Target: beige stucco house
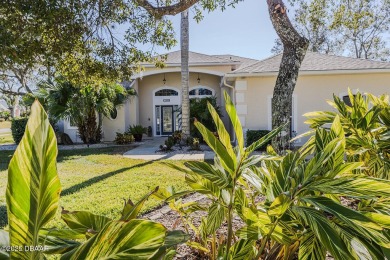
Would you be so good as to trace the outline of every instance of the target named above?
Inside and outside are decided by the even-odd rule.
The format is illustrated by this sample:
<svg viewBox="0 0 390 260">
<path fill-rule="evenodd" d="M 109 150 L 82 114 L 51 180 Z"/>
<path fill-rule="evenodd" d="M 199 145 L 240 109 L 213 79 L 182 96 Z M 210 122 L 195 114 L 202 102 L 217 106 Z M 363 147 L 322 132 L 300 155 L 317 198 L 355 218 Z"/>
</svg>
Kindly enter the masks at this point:
<svg viewBox="0 0 390 260">
<path fill-rule="evenodd" d="M 231 55 L 208 55 L 190 52 L 189 58 L 190 72 L 190 98 L 198 98 L 215 95 L 223 112 L 223 91 L 227 91 L 234 101 L 242 124 L 245 129 L 271 129 L 271 100 L 278 70 L 281 59 L 281 54 L 260 61 Z M 299 134 L 308 130 L 303 114 L 310 111 L 331 109 L 325 100 L 332 99 L 333 94 L 342 97 L 346 96 L 348 87 L 355 91 L 368 92 L 378 95 L 390 92 L 390 63 L 358 59 L 314 53 L 308 52 L 304 60 L 293 96 L 292 119 L 292 130 Z M 117 132 L 124 132 L 131 124 L 140 124 L 146 127 L 152 126 L 153 136 L 166 136 L 179 128 L 175 110 L 181 103 L 180 60 L 180 50 L 168 54 L 165 69 L 157 68 L 150 64 L 145 64 L 145 71 L 135 76 L 133 81 L 125 86 L 134 88 L 138 93 L 137 97 L 132 97 L 127 103 L 117 109 L 117 114 L 115 118 L 105 118 L 103 122 L 103 135 L 104 141 L 113 141 Z M 74 141 L 78 141 L 76 129 L 65 122 L 64 130 Z M 222 120 L 229 118 L 225 115 Z M 231 129 L 227 121 L 226 126 Z"/>
</svg>

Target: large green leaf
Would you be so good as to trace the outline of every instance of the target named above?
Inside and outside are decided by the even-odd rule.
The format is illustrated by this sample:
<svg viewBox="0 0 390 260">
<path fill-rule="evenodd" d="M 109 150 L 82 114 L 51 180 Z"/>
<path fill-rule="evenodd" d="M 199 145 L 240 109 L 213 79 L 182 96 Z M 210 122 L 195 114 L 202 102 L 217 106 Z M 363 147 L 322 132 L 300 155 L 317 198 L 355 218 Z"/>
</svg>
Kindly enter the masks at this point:
<svg viewBox="0 0 390 260">
<path fill-rule="evenodd" d="M 237 164 L 235 155 L 232 157 L 221 142 L 221 141 L 216 138 L 214 134 L 210 131 L 201 123 L 195 120 L 194 124 L 201 134 L 204 140 L 220 159 L 223 166 L 225 170 L 231 173 L 233 173 Z"/>
<path fill-rule="evenodd" d="M 61 216 L 62 218 L 68 226 L 68 227 L 77 232 L 81 234 L 85 234 L 88 237 L 97 233 L 108 223 L 112 221 L 111 219 L 104 216 L 96 215 L 89 212 L 83 211 L 77 211 L 71 212 L 63 210 Z"/>
<path fill-rule="evenodd" d="M 268 211 L 267 212 L 269 216 L 275 216 L 279 217 L 282 216 L 289 207 L 291 203 L 291 199 L 289 198 L 284 194 L 280 194 L 272 203 L 270 206 Z"/>
<path fill-rule="evenodd" d="M 226 111 L 229 116 L 233 126 L 241 155 L 243 154 L 244 144 L 244 137 L 241 123 L 237 114 L 236 108 L 230 98 L 230 97 L 226 91 L 224 91 L 225 105 Z"/>
<path fill-rule="evenodd" d="M 185 177 L 186 183 L 195 191 L 204 194 L 209 194 L 213 196 L 218 197 L 220 196 L 221 190 L 218 186 L 209 180 L 202 177 L 193 173 L 189 174 L 188 173 Z"/>
<path fill-rule="evenodd" d="M 228 175 L 223 171 L 217 170 L 219 169 L 214 169 L 214 167 L 206 162 L 192 161 L 190 162 L 186 162 L 185 165 L 195 173 L 209 180 L 215 184 L 222 189 L 227 187 L 231 187 L 232 185 L 231 180 L 232 182 L 230 175 Z"/>
<path fill-rule="evenodd" d="M 214 202 L 209 209 L 207 217 L 206 226 L 206 230 L 207 234 L 211 234 L 215 232 L 221 225 L 223 222 L 225 218 L 226 209 L 219 203 L 218 202 Z"/>
<path fill-rule="evenodd" d="M 300 243 L 298 255 L 298 259 L 301 260 L 321 260 L 325 259 L 326 253 L 326 249 L 322 246 L 320 240 L 312 233 L 314 232 L 310 232 L 303 235 Z"/>
<path fill-rule="evenodd" d="M 144 204 L 152 194 L 156 193 L 159 189 L 159 187 L 156 187 L 155 189 L 147 194 L 143 197 L 135 204 L 129 199 L 128 200 L 125 204 L 123 209 L 122 212 L 121 220 L 128 221 L 136 218 L 141 210 Z"/>
<path fill-rule="evenodd" d="M 158 251 L 164 244 L 166 236 L 166 228 L 161 224 L 147 220 L 132 220 L 128 222 L 120 221 L 114 221 L 107 225 L 96 235 L 91 238 L 75 250 L 63 255 L 62 259 L 135 259 L 149 259 L 158 252 Z"/>
<path fill-rule="evenodd" d="M 56 167 L 57 145 L 54 131 L 50 125 L 47 115 L 38 101 L 35 101 L 31 108 L 31 114 L 27 124 L 25 133 L 13 156 L 8 168 L 8 182 L 6 194 L 9 222 L 10 240 L 12 246 L 22 246 L 26 245 L 35 246 L 39 245 L 39 231 L 55 214 L 58 207 L 58 202 L 61 189 Z M 40 251 L 15 251 L 11 253 L 11 257 L 17 259 L 39 259 Z"/>
<path fill-rule="evenodd" d="M 153 255 L 152 259 L 161 259 L 161 257 L 163 257 L 162 259 L 172 259 L 176 252 L 173 250 L 171 250 L 173 247 L 181 243 L 183 243 L 189 240 L 190 236 L 182 231 L 178 230 L 174 230 L 172 231 L 168 231 L 166 236 L 165 239 L 163 246 L 161 246 L 157 253 Z"/>
<path fill-rule="evenodd" d="M 81 243 L 77 241 L 73 240 L 64 239 L 59 237 L 53 236 L 47 236 L 42 239 L 45 247 L 45 254 L 63 254 L 72 250 L 78 247 Z"/>
<path fill-rule="evenodd" d="M 228 260 L 242 260 L 253 259 L 255 255 L 255 249 L 256 241 L 254 240 L 247 240 L 241 239 L 235 243 L 230 249 L 229 256 Z"/>
<path fill-rule="evenodd" d="M 298 213 L 302 217 L 313 233 L 319 240 L 324 247 L 337 259 L 343 259 L 347 260 L 355 258 L 355 255 L 351 252 L 350 246 L 346 243 L 342 237 L 341 230 L 337 226 L 316 210 L 312 208 L 302 207 L 294 207 L 294 211 Z"/>
<path fill-rule="evenodd" d="M 230 157 L 235 158 L 235 154 L 232 147 L 231 142 L 230 136 L 224 125 L 224 124 L 214 107 L 208 102 L 207 107 L 208 105 L 208 110 L 209 110 L 212 117 L 217 130 L 218 136 L 219 139 L 226 149 L 230 156 Z"/>
<path fill-rule="evenodd" d="M 381 179 L 369 178 L 365 178 L 353 176 L 346 176 L 344 177 L 336 178 L 331 180 L 327 179 L 320 180 L 308 185 L 307 189 L 318 191 L 329 194 L 336 194 L 354 197 L 361 198 L 376 198 L 377 196 L 381 196 L 390 197 L 390 181 Z"/>
<path fill-rule="evenodd" d="M 356 211 L 343 206 L 337 203 L 332 200 L 325 197 L 309 197 L 302 200 L 312 205 L 333 215 L 343 222 L 350 228 L 355 232 L 359 233 L 361 237 L 369 239 L 380 245 L 387 247 L 390 243 L 389 239 L 382 233 L 382 229 L 379 225 L 375 223 L 369 218 L 363 215 Z"/>
</svg>

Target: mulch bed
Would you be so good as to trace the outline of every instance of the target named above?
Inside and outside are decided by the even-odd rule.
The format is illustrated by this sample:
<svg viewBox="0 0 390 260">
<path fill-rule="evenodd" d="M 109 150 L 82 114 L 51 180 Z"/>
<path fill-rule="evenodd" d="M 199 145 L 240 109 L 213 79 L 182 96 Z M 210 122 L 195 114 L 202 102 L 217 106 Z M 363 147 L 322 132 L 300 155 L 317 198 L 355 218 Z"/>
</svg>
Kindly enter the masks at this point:
<svg viewBox="0 0 390 260">
<path fill-rule="evenodd" d="M 160 208 L 145 214 L 140 218 L 149 219 L 158 222 L 162 224 L 170 230 L 181 230 L 186 232 L 185 228 L 180 220 L 179 215 L 175 211 L 171 210 L 169 206 L 167 205 Z M 173 259 L 182 260 L 208 259 L 208 258 L 199 254 L 191 248 L 185 244 L 182 244 L 177 247 L 176 251 L 177 253 Z M 211 200 L 203 195 L 198 193 L 193 194 L 183 198 L 183 203 L 191 201 L 196 201 L 203 205 L 211 203 Z M 204 212 L 197 211 L 194 216 L 193 224 L 197 227 L 201 224 L 201 218 L 208 213 Z M 227 223 L 224 223 L 221 228 L 217 232 L 217 238 L 221 237 L 219 236 L 227 237 Z M 233 222 L 233 229 L 236 230 L 242 227 L 244 224 L 240 218 L 236 216 Z M 190 229 L 190 234 L 192 239 L 194 239 L 194 233 Z"/>
</svg>

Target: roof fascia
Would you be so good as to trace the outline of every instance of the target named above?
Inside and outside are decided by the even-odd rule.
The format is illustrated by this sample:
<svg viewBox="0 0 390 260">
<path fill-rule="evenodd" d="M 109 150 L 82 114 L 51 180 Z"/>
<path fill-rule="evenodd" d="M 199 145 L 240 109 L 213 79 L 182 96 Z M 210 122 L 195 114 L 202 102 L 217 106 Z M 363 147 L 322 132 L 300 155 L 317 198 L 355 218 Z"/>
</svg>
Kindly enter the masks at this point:
<svg viewBox="0 0 390 260">
<path fill-rule="evenodd" d="M 390 69 L 362 69 L 360 70 L 335 70 L 313 71 L 301 71 L 300 70 L 299 75 L 326 75 L 345 74 L 358 74 L 365 73 L 369 74 L 380 73 L 390 73 Z M 253 72 L 247 73 L 227 73 L 226 72 L 225 77 L 229 78 L 246 77 L 260 77 L 273 76 L 277 76 L 278 72 L 276 71 L 274 72 L 269 72 L 251 73 Z"/>
</svg>

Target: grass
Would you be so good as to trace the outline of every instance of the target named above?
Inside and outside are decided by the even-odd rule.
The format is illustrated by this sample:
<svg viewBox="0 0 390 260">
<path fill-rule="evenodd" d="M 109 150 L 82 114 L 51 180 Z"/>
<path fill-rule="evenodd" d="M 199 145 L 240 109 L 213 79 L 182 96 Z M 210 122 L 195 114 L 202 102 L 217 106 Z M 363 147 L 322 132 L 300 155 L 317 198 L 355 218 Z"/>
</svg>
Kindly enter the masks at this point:
<svg viewBox="0 0 390 260">
<path fill-rule="evenodd" d="M 11 121 L 2 121 L 4 122 L 0 122 L 0 129 L 6 129 L 4 128 L 9 129 L 11 128 Z"/>
<path fill-rule="evenodd" d="M 60 206 L 70 211 L 87 211 L 113 218 L 117 218 L 122 210 L 124 199 L 130 198 L 135 201 L 157 186 L 165 187 L 174 186 L 179 190 L 183 190 L 187 188 L 184 179 L 183 173 L 171 168 L 163 161 L 150 161 L 136 160 L 125 158 L 121 155 L 130 148 L 124 147 L 112 147 L 114 148 L 84 149 L 69 151 L 59 151 L 58 162 L 58 170 L 62 188 L 60 202 Z M 11 157 L 13 152 L 9 151 L 0 151 L 0 227 L 5 225 L 4 219 L 6 219 L 5 200 L 5 194 L 7 179 L 7 164 Z M 162 203 L 154 199 L 151 199 L 145 203 L 144 211 L 150 210 Z M 56 216 L 49 226 L 55 226 L 60 227 L 64 225 L 60 218 L 60 211 L 59 209 Z M 171 162 L 178 166 L 183 166 L 183 162 L 175 161 Z"/>
<path fill-rule="evenodd" d="M 5 132 L 0 132 L 0 145 L 3 144 L 10 144 L 14 143 L 12 136 L 10 132 L 4 133 Z M 0 129 L 10 129 L 11 127 L 11 121 L 2 121 L 4 122 L 0 122 Z"/>
<path fill-rule="evenodd" d="M 14 142 L 13 138 L 11 133 L 0 133 L 0 145 L 3 144 L 13 144 Z"/>
</svg>

